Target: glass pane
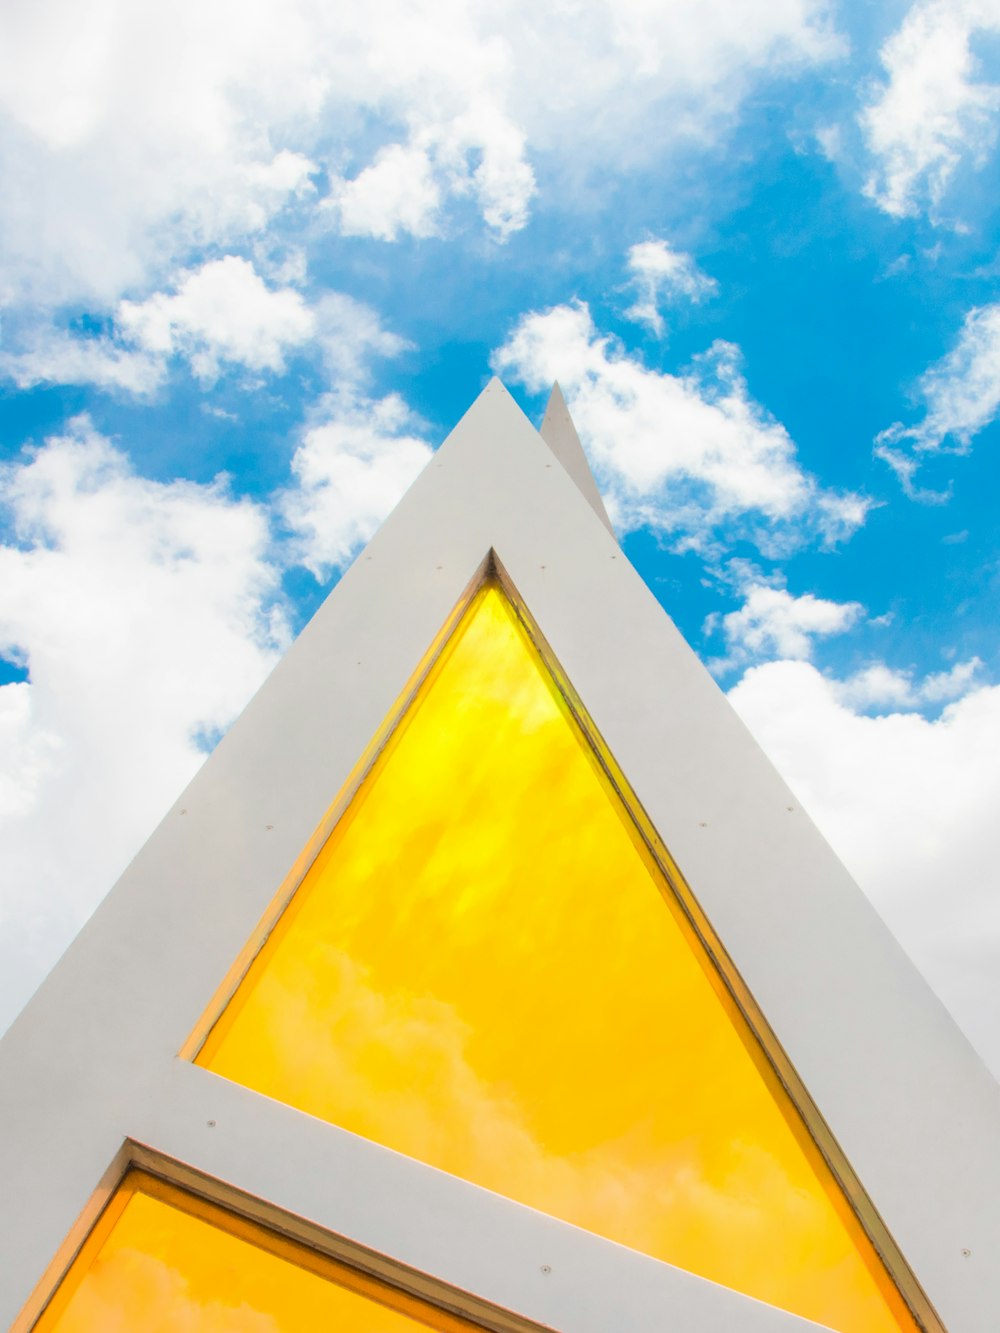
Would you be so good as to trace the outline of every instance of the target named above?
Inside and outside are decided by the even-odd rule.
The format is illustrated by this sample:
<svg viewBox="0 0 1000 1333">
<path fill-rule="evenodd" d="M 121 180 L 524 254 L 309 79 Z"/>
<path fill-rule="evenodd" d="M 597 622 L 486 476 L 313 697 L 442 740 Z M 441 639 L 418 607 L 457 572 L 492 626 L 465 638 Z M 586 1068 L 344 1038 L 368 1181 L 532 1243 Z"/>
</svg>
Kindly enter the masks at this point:
<svg viewBox="0 0 1000 1333">
<path fill-rule="evenodd" d="M 425 1333 L 428 1328 L 454 1333 L 474 1333 L 473 1326 L 429 1307 L 269 1231 L 143 1173 L 131 1171 L 112 1199 L 35 1328 L 46 1333 L 277 1333 L 315 1333 L 318 1329 L 349 1333 Z"/>
<path fill-rule="evenodd" d="M 667 883 L 638 850 L 636 830 L 502 591 L 489 584 L 476 599 L 196 1057 L 205 1068 L 504 1195 L 846 1333 L 881 1333 L 915 1326 L 827 1168 L 702 949 L 688 932 Z"/>
</svg>

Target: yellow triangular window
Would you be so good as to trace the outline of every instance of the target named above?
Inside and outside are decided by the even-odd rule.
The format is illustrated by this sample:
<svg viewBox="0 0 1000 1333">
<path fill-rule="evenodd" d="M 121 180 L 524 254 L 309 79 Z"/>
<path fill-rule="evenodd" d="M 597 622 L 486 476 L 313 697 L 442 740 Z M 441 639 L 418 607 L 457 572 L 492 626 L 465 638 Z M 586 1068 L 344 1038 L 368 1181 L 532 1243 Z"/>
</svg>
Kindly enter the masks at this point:
<svg viewBox="0 0 1000 1333">
<path fill-rule="evenodd" d="M 472 1325 L 347 1267 L 301 1244 L 141 1171 L 132 1170 L 118 1187 L 34 1329 L 38 1333 L 314 1333 L 339 1330 L 349 1333 L 476 1333 Z"/>
<path fill-rule="evenodd" d="M 708 956 L 690 931 L 666 878 L 646 853 L 635 822 L 506 596 L 492 581 L 478 593 L 196 1056 L 207 1069 L 420 1160 L 626 1245 L 847 1333 L 879 1333 L 915 1328 L 901 1298 Z"/>
</svg>

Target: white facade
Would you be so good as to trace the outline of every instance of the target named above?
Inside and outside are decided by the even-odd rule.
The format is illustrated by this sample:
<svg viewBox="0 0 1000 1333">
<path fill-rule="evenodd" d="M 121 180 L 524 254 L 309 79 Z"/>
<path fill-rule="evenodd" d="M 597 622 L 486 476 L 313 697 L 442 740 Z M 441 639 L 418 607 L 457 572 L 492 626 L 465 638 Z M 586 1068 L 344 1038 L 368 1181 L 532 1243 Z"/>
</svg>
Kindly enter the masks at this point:
<svg viewBox="0 0 1000 1333">
<path fill-rule="evenodd" d="M 336 819 L 330 796 L 360 778 L 373 740 L 446 623 L 493 560 L 523 603 L 623 772 L 724 950 L 720 966 L 901 1285 L 927 1329 L 993 1333 L 1000 1327 L 1000 1089 L 758 748 L 617 545 L 560 398 L 539 435 L 495 380 L 456 428 L 148 842 L 0 1045 L 0 1323 L 27 1329 L 63 1265 L 131 1160 L 497 1329 L 555 1328 L 566 1333 L 786 1333 L 815 1325 L 524 1207 L 227 1082 L 180 1057 L 223 978 L 294 864 L 300 878 Z"/>
</svg>

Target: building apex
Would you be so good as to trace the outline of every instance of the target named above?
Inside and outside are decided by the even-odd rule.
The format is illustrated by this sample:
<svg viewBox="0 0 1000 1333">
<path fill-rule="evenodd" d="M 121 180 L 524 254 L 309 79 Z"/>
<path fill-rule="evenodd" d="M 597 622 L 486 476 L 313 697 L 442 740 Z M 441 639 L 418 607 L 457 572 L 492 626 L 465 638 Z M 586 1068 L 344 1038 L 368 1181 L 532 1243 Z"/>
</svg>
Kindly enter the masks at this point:
<svg viewBox="0 0 1000 1333">
<path fill-rule="evenodd" d="M 557 380 L 553 385 L 539 432 L 542 438 L 573 480 L 609 531 L 614 535 L 614 530 L 607 512 L 560 387 Z"/>
</svg>

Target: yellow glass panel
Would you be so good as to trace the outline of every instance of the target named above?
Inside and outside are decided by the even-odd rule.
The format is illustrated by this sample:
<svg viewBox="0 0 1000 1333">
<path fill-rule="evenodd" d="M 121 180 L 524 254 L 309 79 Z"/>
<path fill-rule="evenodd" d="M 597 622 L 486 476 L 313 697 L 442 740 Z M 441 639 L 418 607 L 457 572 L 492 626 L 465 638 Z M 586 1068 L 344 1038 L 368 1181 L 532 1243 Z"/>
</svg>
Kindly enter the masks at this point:
<svg viewBox="0 0 1000 1333">
<path fill-rule="evenodd" d="M 141 1172 L 131 1171 L 115 1194 L 35 1327 L 41 1333 L 220 1333 L 426 1333 L 427 1328 L 453 1333 L 473 1333 L 473 1326 L 392 1289 L 289 1240 Z"/>
<path fill-rule="evenodd" d="M 719 977 L 690 931 L 662 874 L 640 850 L 636 828 L 503 593 L 492 583 L 479 593 L 196 1057 L 209 1070 L 516 1200 L 846 1333 L 876 1333 L 915 1328 L 902 1300 Z"/>
</svg>

